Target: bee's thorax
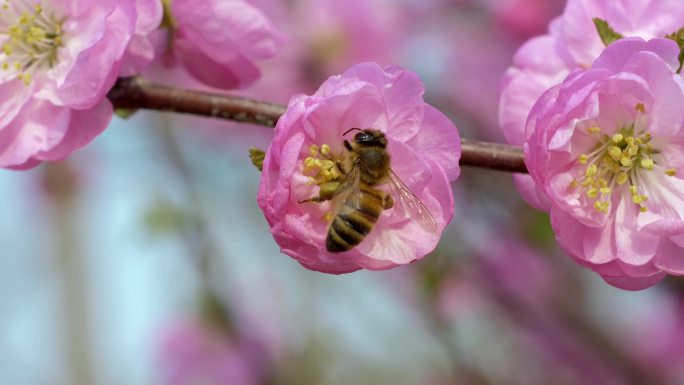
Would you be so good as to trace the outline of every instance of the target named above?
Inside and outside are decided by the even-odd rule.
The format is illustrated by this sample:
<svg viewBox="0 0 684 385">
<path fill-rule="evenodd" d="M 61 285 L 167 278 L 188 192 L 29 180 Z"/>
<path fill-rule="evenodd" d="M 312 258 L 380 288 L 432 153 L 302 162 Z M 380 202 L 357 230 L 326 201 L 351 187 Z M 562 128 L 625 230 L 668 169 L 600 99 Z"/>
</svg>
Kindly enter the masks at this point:
<svg viewBox="0 0 684 385">
<path fill-rule="evenodd" d="M 383 148 L 375 146 L 362 146 L 355 150 L 355 161 L 359 168 L 361 180 L 370 185 L 376 185 L 382 183 L 388 176 L 390 168 L 390 156 L 387 151 Z"/>
</svg>

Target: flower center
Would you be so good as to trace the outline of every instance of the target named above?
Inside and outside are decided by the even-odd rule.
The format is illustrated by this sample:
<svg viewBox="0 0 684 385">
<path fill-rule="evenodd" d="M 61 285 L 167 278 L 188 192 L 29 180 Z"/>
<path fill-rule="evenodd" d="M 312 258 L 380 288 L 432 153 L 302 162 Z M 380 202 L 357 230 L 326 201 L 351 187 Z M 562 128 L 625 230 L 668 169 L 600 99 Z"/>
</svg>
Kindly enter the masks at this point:
<svg viewBox="0 0 684 385">
<path fill-rule="evenodd" d="M 0 56 L 0 67 L 4 71 L 14 71 L 17 77 L 27 85 L 31 83 L 33 74 L 36 70 L 53 67 L 58 58 L 58 49 L 63 46 L 63 38 L 62 21 L 53 15 L 47 15 L 40 3 L 34 3 L 24 0 L 3 0 L 0 12 L 0 42 L 4 42 Z"/>
<path fill-rule="evenodd" d="M 648 198 L 639 182 L 639 172 L 652 172 L 657 164 L 656 158 L 661 151 L 653 147 L 651 135 L 643 130 L 636 132 L 634 125 L 622 129 L 610 136 L 603 134 L 601 127 L 593 126 L 587 129 L 588 133 L 598 138 L 597 144 L 586 154 L 582 154 L 578 157 L 577 162 L 586 166 L 584 174 L 580 177 L 573 180 L 569 187 L 573 189 L 579 187 L 588 200 L 593 202 L 594 209 L 605 214 L 609 212 L 612 194 L 617 189 L 626 187 L 631 194 L 632 202 L 638 206 L 641 212 L 649 211 L 645 204 Z M 662 171 L 669 176 L 673 176 L 677 173 L 673 167 Z M 636 109 L 642 113 L 645 109 L 643 104 L 637 104 Z"/>
<path fill-rule="evenodd" d="M 302 172 L 305 175 L 309 177 L 309 183 L 318 185 L 320 186 L 326 183 L 339 180 L 341 175 L 337 167 L 335 159 L 332 157 L 329 145 L 323 143 L 320 147 L 314 144 L 309 147 L 309 152 L 310 156 L 304 159 L 304 166 Z"/>
</svg>

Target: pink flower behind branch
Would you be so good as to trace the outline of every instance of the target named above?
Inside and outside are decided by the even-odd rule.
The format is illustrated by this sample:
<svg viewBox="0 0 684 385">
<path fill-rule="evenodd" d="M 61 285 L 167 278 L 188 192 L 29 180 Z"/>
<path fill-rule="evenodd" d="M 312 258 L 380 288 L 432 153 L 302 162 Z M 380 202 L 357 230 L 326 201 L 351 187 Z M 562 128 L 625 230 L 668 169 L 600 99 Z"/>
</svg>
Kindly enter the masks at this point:
<svg viewBox="0 0 684 385">
<path fill-rule="evenodd" d="M 167 30 L 160 30 L 156 37 L 158 50 L 163 53 L 160 58 L 163 65 L 169 69 L 181 68 L 203 85 L 215 88 L 229 89 L 246 87 L 259 78 L 260 72 L 254 62 L 274 57 L 285 42 L 286 38 L 259 9 L 242 0 L 209 0 L 205 1 L 181 0 L 172 0 L 166 11 L 170 23 Z"/>
<path fill-rule="evenodd" d="M 0 14 L 0 44 L 3 48 L 0 54 L 0 155 L 0 167 L 21 169 L 32 167 L 45 160 L 59 160 L 87 144 L 108 125 L 112 115 L 112 106 L 105 96 L 117 78 L 125 51 L 134 32 L 136 17 L 135 0 L 99 1 L 74 0 L 67 2 L 52 0 L 20 0 L 4 2 L 5 7 Z"/>
<path fill-rule="evenodd" d="M 154 58 L 155 54 L 155 49 L 153 43 L 150 39 L 150 35 L 159 27 L 162 20 L 163 12 L 162 0 L 136 0 L 137 15 L 135 33 L 127 49 L 123 64 L 121 70 L 120 77 L 126 77 L 136 75 L 146 68 Z"/>
<path fill-rule="evenodd" d="M 341 75 L 330 77 L 312 96 L 298 95 L 292 98 L 287 111 L 278 122 L 275 135 L 265 159 L 261 183 L 257 199 L 271 228 L 272 233 L 282 252 L 291 256 L 310 269 L 331 273 L 345 273 L 361 269 L 385 269 L 412 262 L 430 252 L 436 247 L 442 231 L 453 215 L 454 205 L 449 181 L 457 179 L 459 172 L 460 142 L 456 128 L 443 114 L 422 101 L 423 85 L 414 73 L 395 66 L 383 69 L 374 63 L 357 64 Z M 343 148 L 344 133 L 353 127 L 378 129 L 387 136 L 387 150 L 391 156 L 391 167 L 425 205 L 436 221 L 437 231 L 432 233 L 425 230 L 417 223 L 391 208 L 382 212 L 375 226 L 359 245 L 346 252 L 332 253 L 326 250 L 326 237 L 331 209 L 330 202 L 316 203 L 298 203 L 319 194 L 319 188 L 307 172 L 304 161 L 326 145 L 330 154 L 342 157 L 348 152 Z"/>
<path fill-rule="evenodd" d="M 607 47 L 590 69 L 573 72 L 562 84 L 547 91 L 534 106 L 529 117 L 527 130 L 530 136 L 526 144 L 526 163 L 538 189 L 548 197 L 552 224 L 560 245 L 580 263 L 598 272 L 611 284 L 628 289 L 640 289 L 656 284 L 666 273 L 684 275 L 683 241 L 684 237 L 684 182 L 681 178 L 684 148 L 684 82 L 677 72 L 679 48 L 675 42 L 661 38 L 646 42 L 637 38 L 619 40 Z"/>
</svg>

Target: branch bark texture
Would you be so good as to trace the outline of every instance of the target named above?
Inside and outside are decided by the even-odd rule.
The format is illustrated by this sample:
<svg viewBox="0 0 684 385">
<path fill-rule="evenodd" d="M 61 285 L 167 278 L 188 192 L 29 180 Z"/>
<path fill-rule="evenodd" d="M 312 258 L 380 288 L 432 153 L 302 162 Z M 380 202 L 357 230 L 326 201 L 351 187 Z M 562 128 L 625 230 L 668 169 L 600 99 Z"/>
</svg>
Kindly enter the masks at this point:
<svg viewBox="0 0 684 385">
<path fill-rule="evenodd" d="M 278 119 L 286 111 L 286 106 L 242 97 L 198 91 L 185 90 L 149 82 L 140 78 L 128 78 L 119 80 L 110 92 L 108 96 L 115 108 L 130 109 L 148 109 L 198 115 L 261 125 L 267 127 L 274 127 Z M 521 148 L 508 145 L 466 139 L 462 139 L 462 153 L 460 165 L 476 167 L 509 172 L 527 173 Z"/>
</svg>

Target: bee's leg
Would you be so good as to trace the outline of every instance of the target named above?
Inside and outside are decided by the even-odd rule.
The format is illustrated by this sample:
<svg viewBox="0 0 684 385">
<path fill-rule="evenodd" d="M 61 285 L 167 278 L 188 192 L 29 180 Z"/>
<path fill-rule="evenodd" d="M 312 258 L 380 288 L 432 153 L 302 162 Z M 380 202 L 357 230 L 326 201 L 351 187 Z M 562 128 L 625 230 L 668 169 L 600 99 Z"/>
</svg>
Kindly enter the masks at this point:
<svg viewBox="0 0 684 385">
<path fill-rule="evenodd" d="M 326 201 L 324 200 L 327 200 L 320 196 L 316 196 L 314 197 L 303 200 L 297 202 L 300 204 L 313 202 L 314 203 L 320 203 Z"/>
<path fill-rule="evenodd" d="M 346 175 L 347 173 L 342 162 L 338 159 L 336 159 L 335 162 L 335 164 L 338 170 L 342 175 Z"/>
<path fill-rule="evenodd" d="M 352 152 L 352 147 L 348 140 L 344 140 L 343 145 L 344 143 L 344 147 L 349 151 Z"/>
<path fill-rule="evenodd" d="M 392 208 L 394 205 L 394 201 L 392 197 L 386 192 L 381 190 L 378 190 L 380 194 L 382 200 L 383 208 L 386 210 Z"/>
<path fill-rule="evenodd" d="M 340 186 L 340 181 L 330 181 L 324 183 L 320 185 L 319 195 L 302 201 L 298 201 L 298 203 L 306 203 L 310 202 L 319 203 L 323 202 L 332 198 L 335 192 Z"/>
</svg>

